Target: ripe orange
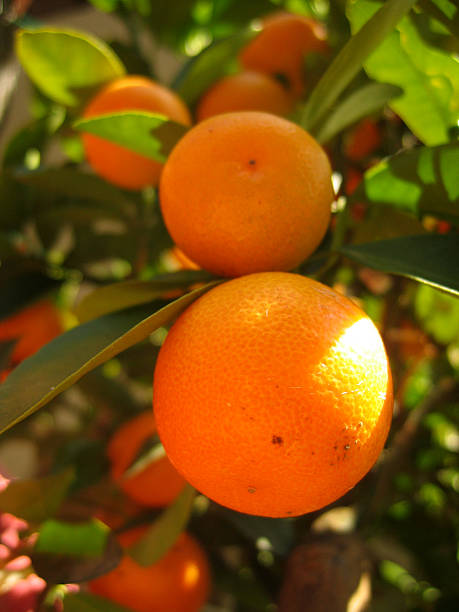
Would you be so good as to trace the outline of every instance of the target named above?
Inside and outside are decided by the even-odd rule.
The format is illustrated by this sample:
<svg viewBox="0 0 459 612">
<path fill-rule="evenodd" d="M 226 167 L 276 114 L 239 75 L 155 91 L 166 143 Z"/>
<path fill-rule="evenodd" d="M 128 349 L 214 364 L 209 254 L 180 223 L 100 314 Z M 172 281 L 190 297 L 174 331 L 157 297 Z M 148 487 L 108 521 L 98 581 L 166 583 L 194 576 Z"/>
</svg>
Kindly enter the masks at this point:
<svg viewBox="0 0 459 612">
<path fill-rule="evenodd" d="M 107 598 L 136 612 L 198 612 L 208 597 L 210 586 L 210 573 L 207 559 L 200 545 L 188 533 L 182 533 L 174 545 L 165 556 L 152 566 L 142 567 L 127 555 L 123 557 L 120 564 L 111 572 L 90 582 L 88 587 L 93 593 Z M 143 535 L 145 528 L 130 529 L 119 536 L 120 543 L 127 548 Z"/>
<path fill-rule="evenodd" d="M 160 182 L 160 203 L 166 225 L 173 239 L 186 255 L 203 268 L 220 275 L 233 276 L 268 270 L 288 270 L 296 266 L 313 252 L 325 234 L 329 222 L 333 192 L 330 166 L 326 155 L 318 143 L 304 130 L 288 120 L 266 113 L 246 111 L 214 116 L 193 127 L 174 147 L 164 167 Z"/>
<path fill-rule="evenodd" d="M 159 454 L 158 458 L 142 470 L 134 475 L 128 477 L 125 473 L 135 460 L 143 446 L 156 432 L 153 414 L 149 411 L 139 415 L 122 425 L 115 433 L 109 443 L 107 451 L 111 464 L 111 474 L 112 478 L 128 496 L 141 505 L 156 507 L 167 505 L 177 496 L 185 484 L 184 480 L 170 463 L 164 452 Z"/>
<path fill-rule="evenodd" d="M 265 74 L 252 71 L 246 71 L 227 76 L 216 82 L 204 95 L 199 102 L 196 112 L 197 121 L 201 121 L 211 116 L 227 112 L 247 110 L 255 110 L 269 112 L 278 115 L 285 115 L 291 111 L 293 106 L 293 98 L 277 80 Z"/>
<path fill-rule="evenodd" d="M 307 53 L 314 52 L 323 54 L 328 52 L 329 48 L 326 39 L 326 30 L 322 24 L 312 19 L 300 15 L 283 12 L 277 12 L 263 19 L 261 32 L 249 43 L 243 49 L 239 57 L 240 61 L 244 68 L 265 73 L 275 77 L 285 84 L 295 96 L 301 96 L 304 90 L 305 75 L 304 60 Z"/>
<path fill-rule="evenodd" d="M 294 516 L 317 510 L 339 498 L 355 485 L 375 463 L 387 437 L 392 415 L 391 374 L 381 338 L 371 319 L 350 300 L 325 285 L 296 274 L 269 272 L 250 275 L 231 280 L 212 289 L 192 304 L 173 325 L 159 353 L 154 376 L 153 403 L 158 430 L 171 462 L 194 487 L 218 503 L 241 512 L 272 517 Z"/>
<path fill-rule="evenodd" d="M 163 86 L 145 77 L 131 75 L 122 77 L 108 84 L 99 91 L 85 109 L 83 116 L 87 118 L 109 113 L 127 110 L 142 110 L 162 114 L 175 121 L 187 125 L 191 124 L 191 118 L 188 110 L 183 102 L 175 93 Z M 134 190 L 157 184 L 162 167 L 161 163 L 136 153 L 125 148 L 89 133 L 84 133 L 82 137 L 86 156 L 88 161 L 96 173 L 110 182 L 121 187 Z"/>
<path fill-rule="evenodd" d="M 381 143 L 381 132 L 377 122 L 370 118 L 366 118 L 359 122 L 350 132 L 345 140 L 344 147 L 344 153 L 351 161 L 358 161 L 368 156 L 376 150 Z"/>
<path fill-rule="evenodd" d="M 17 340 L 11 355 L 9 367 L 13 367 L 32 355 L 44 345 L 49 342 L 63 331 L 63 326 L 58 312 L 55 307 L 49 300 L 45 299 L 24 308 L 18 312 L 0 321 L 0 342 L 13 340 Z"/>
</svg>

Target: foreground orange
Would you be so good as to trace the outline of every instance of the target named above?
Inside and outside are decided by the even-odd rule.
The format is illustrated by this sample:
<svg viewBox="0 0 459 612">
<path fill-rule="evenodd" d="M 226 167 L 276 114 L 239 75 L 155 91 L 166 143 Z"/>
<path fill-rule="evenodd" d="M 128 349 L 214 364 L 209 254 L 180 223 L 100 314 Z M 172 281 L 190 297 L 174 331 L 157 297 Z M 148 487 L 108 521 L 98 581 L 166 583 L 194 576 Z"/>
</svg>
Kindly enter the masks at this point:
<svg viewBox="0 0 459 612">
<path fill-rule="evenodd" d="M 267 113 L 246 111 L 214 116 L 196 125 L 174 147 L 164 167 L 160 182 L 160 203 L 165 223 L 174 241 L 189 258 L 204 269 L 223 276 L 236 276 L 253 272 L 272 270 L 289 270 L 298 265 L 313 252 L 323 238 L 329 222 L 333 197 L 330 163 L 323 149 L 306 131 L 290 121 Z"/>
<path fill-rule="evenodd" d="M 160 351 L 154 375 L 153 404 L 159 434 L 172 463 L 194 487 L 217 502 L 240 512 L 271 517 L 285 517 L 299 515 L 322 508 L 347 492 L 370 470 L 383 448 L 390 426 L 393 402 L 390 371 L 383 343 L 374 324 L 353 302 L 322 284 L 296 274 L 269 272 L 241 277 L 217 286 L 193 303 L 173 325 Z"/>
<path fill-rule="evenodd" d="M 142 505 L 154 507 L 167 505 L 177 496 L 185 484 L 184 480 L 170 463 L 163 450 L 158 454 L 157 458 L 142 470 L 131 476 L 126 475 L 126 470 L 134 463 L 144 444 L 155 435 L 156 431 L 153 414 L 149 411 L 140 414 L 124 424 L 117 430 L 109 443 L 107 450 L 111 465 L 111 475 L 113 479 L 129 497 Z"/>
<path fill-rule="evenodd" d="M 50 301 L 45 299 L 26 307 L 7 318 L 0 321 L 0 343 L 16 339 L 16 343 L 11 353 L 9 367 L 14 367 L 24 360 L 32 355 L 64 330 L 62 324 L 58 311 Z M 5 377 L 0 373 L 0 381 Z"/>
<path fill-rule="evenodd" d="M 239 58 L 242 65 L 247 69 L 262 72 L 278 78 L 288 89 L 294 95 L 298 97 L 303 94 L 305 87 L 305 58 L 307 54 L 313 52 L 323 54 L 327 53 L 329 49 L 326 39 L 326 31 L 323 25 L 312 19 L 296 14 L 285 12 L 276 12 L 262 20 L 262 30 L 242 51 Z"/>
<path fill-rule="evenodd" d="M 150 79 L 144 77 L 131 75 L 119 78 L 101 89 L 94 97 L 84 111 L 84 119 L 110 113 L 131 110 L 142 110 L 163 115 L 179 123 L 186 125 L 191 124 L 191 118 L 188 110 L 184 103 L 174 92 Z M 111 183 L 124 188 L 135 190 L 151 185 L 157 184 L 162 167 L 161 163 L 136 153 L 114 143 L 85 132 L 82 137 L 86 158 L 96 173 Z"/>
<path fill-rule="evenodd" d="M 215 83 L 204 95 L 199 102 L 196 112 L 198 122 L 215 115 L 227 112 L 247 110 L 256 110 L 281 115 L 287 115 L 293 108 L 293 98 L 283 86 L 276 79 L 265 74 L 252 71 L 245 71 L 224 77 Z"/>
<path fill-rule="evenodd" d="M 208 596 L 210 588 L 210 573 L 207 559 L 203 550 L 196 540 L 186 533 L 182 533 L 174 545 L 165 556 L 152 566 L 142 567 L 126 555 L 115 569 L 107 574 L 90 582 L 89 587 L 92 592 L 137 612 L 198 612 L 204 604 Z M 122 546 L 129 547 L 145 533 L 145 528 L 139 527 L 121 534 L 119 540 Z"/>
</svg>

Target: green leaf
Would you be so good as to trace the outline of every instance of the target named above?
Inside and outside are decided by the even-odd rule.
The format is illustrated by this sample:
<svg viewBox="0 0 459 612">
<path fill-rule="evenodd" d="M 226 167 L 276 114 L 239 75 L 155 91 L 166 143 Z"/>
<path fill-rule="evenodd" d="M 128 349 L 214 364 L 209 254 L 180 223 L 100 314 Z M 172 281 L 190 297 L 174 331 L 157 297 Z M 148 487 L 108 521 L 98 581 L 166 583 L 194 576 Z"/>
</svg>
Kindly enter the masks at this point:
<svg viewBox="0 0 459 612">
<path fill-rule="evenodd" d="M 417 317 L 421 322 L 424 329 L 438 342 L 444 344 L 448 344 L 459 339 L 459 301 L 456 297 L 446 294 L 426 285 L 422 285 L 417 290 L 414 302 L 415 313 Z"/>
<path fill-rule="evenodd" d="M 369 76 L 376 80 L 400 86 L 404 91 L 403 95 L 391 101 L 390 106 L 405 122 L 417 137 L 427 145 L 437 145 L 450 141 L 450 129 L 457 126 L 459 118 L 459 61 L 454 56 L 427 44 L 421 36 L 412 20 L 404 18 L 397 27 L 368 59 L 365 63 L 365 69 Z M 362 30 L 376 15 L 372 16 L 380 4 L 370 0 L 358 0 L 350 5 L 349 18 L 354 32 Z"/>
<path fill-rule="evenodd" d="M 126 217 L 132 217 L 135 213 L 135 205 L 132 197 L 96 176 L 70 167 L 48 168 L 32 172 L 17 172 L 14 176 L 22 184 L 29 186 L 43 198 L 35 202 L 36 206 L 48 209 L 50 196 L 67 201 L 79 199 L 96 202 L 108 210 L 114 210 Z"/>
<path fill-rule="evenodd" d="M 38 539 L 35 545 L 35 551 L 41 553 L 49 553 L 82 556 L 100 556 L 103 552 L 107 543 L 107 538 L 110 531 L 109 527 L 100 521 L 93 519 L 83 523 L 70 523 L 51 519 L 44 522 L 41 526 L 39 532 Z"/>
<path fill-rule="evenodd" d="M 0 494 L 0 507 L 2 512 L 8 512 L 31 523 L 39 523 L 53 516 L 58 510 L 74 478 L 74 469 L 67 469 L 58 473 L 40 479 L 12 480 Z"/>
<path fill-rule="evenodd" d="M 67 595 L 64 600 L 64 612 L 132 612 L 132 610 L 114 603 L 104 598 L 89 594 L 84 592 Z"/>
<path fill-rule="evenodd" d="M 200 53 L 189 61 L 176 78 L 172 86 L 186 103 L 190 105 L 195 103 L 198 99 L 208 88 L 211 84 L 224 75 L 228 66 L 236 57 L 240 49 L 252 39 L 256 34 L 255 30 L 245 29 L 230 37 L 216 41 L 207 47 Z"/>
<path fill-rule="evenodd" d="M 195 283 L 202 282 L 208 282 L 213 277 L 209 273 L 201 270 L 187 270 L 161 275 L 150 281 L 142 281 L 132 280 L 116 283 L 97 289 L 86 296 L 75 309 L 75 313 L 80 322 L 85 322 L 114 311 L 151 301 L 160 297 L 167 291 L 185 288 Z"/>
<path fill-rule="evenodd" d="M 191 292 L 153 313 L 148 306 L 137 307 L 123 311 L 109 314 L 74 328 L 56 338 L 18 366 L 0 386 L 0 433 L 22 420 L 43 406 L 86 374 L 119 353 L 146 338 L 157 328 L 167 324 L 197 298 L 208 290 L 213 284 L 209 284 L 204 287 Z"/>
<path fill-rule="evenodd" d="M 419 217 L 427 213 L 450 219 L 459 218 L 459 142 L 435 147 L 419 147 L 406 151 L 387 159 L 365 172 L 364 179 L 352 196 L 350 201 L 359 201 L 364 200 L 377 204 L 389 205 L 400 210 L 411 213 Z"/>
<path fill-rule="evenodd" d="M 419 5 L 422 9 L 440 22 L 450 31 L 452 35 L 459 38 L 459 8 L 457 4 L 454 0 L 420 0 Z"/>
<path fill-rule="evenodd" d="M 196 492 L 194 488 L 187 484 L 173 503 L 167 508 L 153 524 L 142 538 L 133 544 L 127 551 L 128 553 L 136 562 L 145 567 L 152 565 L 162 558 L 173 545 L 184 528 L 188 520 Z"/>
<path fill-rule="evenodd" d="M 384 272 L 404 276 L 427 284 L 459 296 L 459 276 L 457 272 L 459 257 L 459 241 L 456 234 L 447 235 L 423 234 L 373 242 L 364 244 L 343 246 L 339 249 L 340 253 L 361 264 Z"/>
<path fill-rule="evenodd" d="M 301 118 L 301 124 L 305 129 L 310 131 L 330 110 L 335 101 L 356 75 L 369 55 L 377 48 L 399 21 L 411 8 L 417 0 L 388 0 L 380 10 L 346 43 L 314 89 L 305 108 Z"/>
<path fill-rule="evenodd" d="M 353 92 L 338 105 L 331 113 L 326 121 L 322 126 L 317 135 L 317 140 L 322 143 L 327 142 L 337 134 L 360 119 L 381 110 L 392 98 L 399 96 L 402 92 L 400 88 L 389 84 L 379 83 L 370 83 Z"/>
<path fill-rule="evenodd" d="M 75 106 L 81 103 L 83 94 L 123 75 L 125 70 L 119 59 L 104 42 L 93 36 L 70 30 L 50 28 L 40 28 L 32 30 L 23 30 L 18 33 L 16 40 L 16 53 L 23 67 L 30 78 L 43 93 L 52 99 L 67 106 Z"/>
<path fill-rule="evenodd" d="M 50 584 L 61 584 L 85 582 L 91 580 L 109 572 L 117 566 L 123 557 L 123 551 L 114 534 L 107 529 L 102 543 L 103 532 L 100 526 L 98 533 L 93 526 L 87 525 L 67 524 L 55 521 L 53 525 L 45 525 L 45 548 L 66 549 L 70 552 L 60 552 L 34 551 L 30 554 L 35 572 Z M 86 539 L 95 536 L 101 551 L 96 554 L 88 554 L 91 545 Z M 86 538 L 78 544 L 75 537 Z M 71 534 L 72 527 L 76 532 Z M 61 537 L 63 542 L 58 542 Z"/>
<path fill-rule="evenodd" d="M 161 162 L 165 162 L 170 152 L 175 145 L 187 131 L 188 127 L 173 121 L 163 115 L 135 110 L 107 114 L 85 119 L 80 119 L 74 123 L 74 128 L 80 131 L 90 133 L 122 146 L 154 160 Z"/>
<path fill-rule="evenodd" d="M 270 549 L 277 554 L 283 556 L 288 554 L 292 547 L 295 541 L 294 522 L 290 519 L 275 519 L 257 516 L 252 516 L 222 508 L 218 511 L 245 536 L 255 543 L 261 538 L 266 539 Z"/>
</svg>

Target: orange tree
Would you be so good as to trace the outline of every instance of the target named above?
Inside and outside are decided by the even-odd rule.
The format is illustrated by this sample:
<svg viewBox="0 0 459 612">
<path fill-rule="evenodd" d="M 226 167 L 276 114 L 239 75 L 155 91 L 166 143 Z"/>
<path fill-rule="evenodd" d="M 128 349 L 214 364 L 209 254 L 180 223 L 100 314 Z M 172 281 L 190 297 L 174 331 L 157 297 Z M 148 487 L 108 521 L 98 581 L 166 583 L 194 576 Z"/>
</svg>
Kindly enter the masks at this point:
<svg viewBox="0 0 459 612">
<path fill-rule="evenodd" d="M 156 582 L 188 531 L 198 546 L 201 567 L 211 567 L 190 610 L 254 612 L 346 609 L 351 597 L 356 610 L 458 610 L 457 572 L 459 452 L 459 281 L 458 8 L 453 0 L 245 1 L 193 0 L 143 2 L 92 0 L 84 8 L 101 22 L 106 12 L 125 27 L 125 41 L 107 41 L 86 32 L 48 26 L 38 3 L 3 2 L 0 17 L 0 122 L 0 327 L 27 318 L 27 325 L 0 336 L 0 471 L 3 475 L 0 496 L 0 609 L 124 612 L 144 606 L 136 597 L 135 580 L 142 580 L 142 598 L 162 591 Z M 294 153 L 266 127 L 268 142 L 248 132 L 239 137 L 224 114 L 188 128 L 188 113 L 200 120 L 200 104 L 223 84 L 222 110 L 277 112 L 267 123 L 287 125 L 302 151 Z M 88 113 L 100 93 L 134 77 L 136 83 L 153 83 L 183 111 L 177 117 L 166 107 L 122 101 Z M 259 90 L 233 110 L 231 83 L 248 70 L 261 74 L 288 104 L 271 107 Z M 183 563 L 167 570 L 170 593 L 197 580 L 199 567 Z M 45 335 L 46 322 L 34 304 L 52 304 L 62 328 Z M 263 56 L 263 43 L 274 23 L 282 23 L 281 47 Z M 175 240 L 197 269 L 170 269 Z M 10 67 L 22 68 L 29 82 L 29 94 L 13 88 Z M 164 454 L 192 485 L 181 486 L 181 476 L 163 476 Z M 215 143 L 214 125 L 229 125 L 229 144 Z M 26 95 L 30 111 L 29 123 L 17 123 L 17 110 Z M 111 172 L 100 171 L 83 143 L 97 141 L 96 156 Z M 151 493 L 154 504 L 129 494 L 132 482 Z M 130 434 L 130 423 L 148 411 L 148 424 Z M 142 167 L 155 167 L 155 175 L 139 182 L 133 178 Z M 152 380 L 155 414 L 164 449 L 153 435 Z M 20 469 L 25 443 L 36 461 Z M 129 566 L 129 588 L 115 577 Z M 21 344 L 33 344 L 33 350 L 18 357 Z M 317 184 L 326 195 L 317 203 Z M 165 167 L 159 189 L 157 168 Z M 140 538 L 126 538 L 134 527 Z"/>
</svg>

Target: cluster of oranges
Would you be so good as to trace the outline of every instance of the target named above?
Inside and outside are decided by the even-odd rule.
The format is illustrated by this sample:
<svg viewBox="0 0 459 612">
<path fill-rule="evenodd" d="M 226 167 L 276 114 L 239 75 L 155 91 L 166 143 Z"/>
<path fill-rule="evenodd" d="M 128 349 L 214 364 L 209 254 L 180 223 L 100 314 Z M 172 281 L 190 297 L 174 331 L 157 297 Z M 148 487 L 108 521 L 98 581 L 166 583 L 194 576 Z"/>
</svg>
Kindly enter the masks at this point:
<svg viewBox="0 0 459 612">
<path fill-rule="evenodd" d="M 382 340 L 372 321 L 352 302 L 321 283 L 291 272 L 315 251 L 327 231 L 334 197 L 329 159 L 314 137 L 283 117 L 305 90 L 303 55 L 308 51 L 327 52 L 322 26 L 303 17 L 281 14 L 264 20 L 263 30 L 240 54 L 241 71 L 214 84 L 196 106 L 197 123 L 178 142 L 163 165 L 90 134 L 82 135 L 87 158 L 97 174 L 123 188 L 139 189 L 147 185 L 158 185 L 160 206 L 169 233 L 180 250 L 198 266 L 228 280 L 211 289 L 183 312 L 170 330 L 158 356 L 153 383 L 154 414 L 144 414 L 122 427 L 108 447 L 113 479 L 138 503 L 154 506 L 169 504 L 187 481 L 210 498 L 237 511 L 269 517 L 292 517 L 321 508 L 343 495 L 369 471 L 384 446 L 392 415 L 391 376 Z M 131 598 L 142 582 L 135 578 L 142 569 L 127 557 L 117 569 L 92 583 L 93 590 L 139 611 L 156 610 L 152 571 L 162 573 L 175 555 L 181 559 L 179 584 L 172 593 L 182 593 L 181 608 L 172 601 L 167 610 L 197 610 L 208 592 L 208 567 L 196 543 L 186 533 L 158 565 L 144 570 L 148 593 Z M 130 108 L 160 113 L 184 125 L 191 125 L 191 114 L 175 93 L 145 77 L 127 76 L 103 88 L 86 107 L 85 118 Z M 166 453 L 144 469 L 131 473 L 129 469 L 145 440 L 154 434 L 156 426 Z M 127 532 L 129 542 L 142 534 Z"/>
</svg>

